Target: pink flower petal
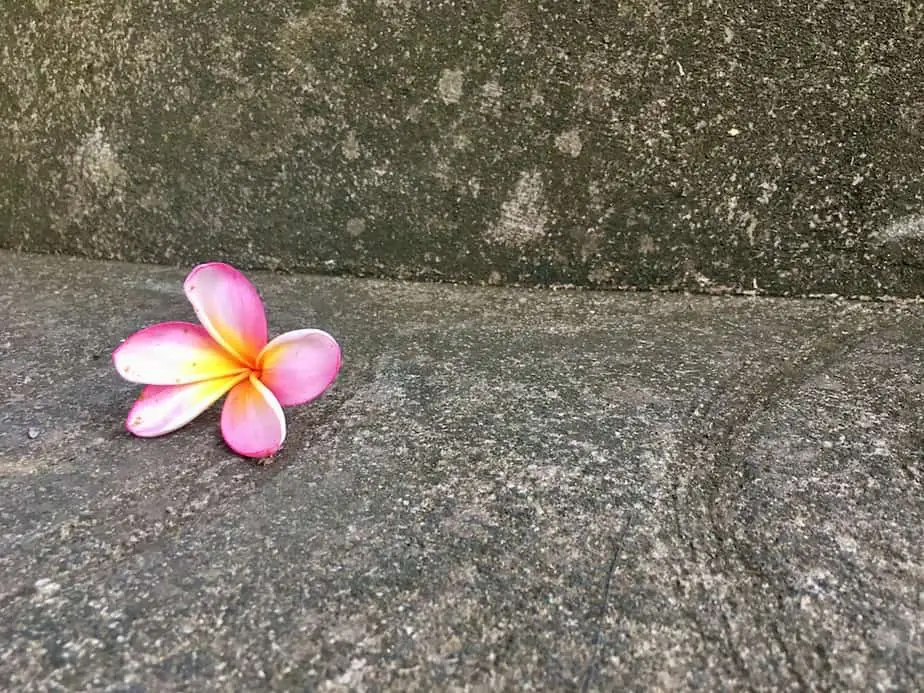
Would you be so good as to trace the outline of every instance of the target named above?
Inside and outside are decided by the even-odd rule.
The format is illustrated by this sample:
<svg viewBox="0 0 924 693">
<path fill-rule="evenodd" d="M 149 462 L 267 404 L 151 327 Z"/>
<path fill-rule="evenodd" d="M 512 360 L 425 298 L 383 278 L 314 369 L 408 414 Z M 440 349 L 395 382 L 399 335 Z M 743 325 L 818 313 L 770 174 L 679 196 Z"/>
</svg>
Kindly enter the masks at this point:
<svg viewBox="0 0 924 693">
<path fill-rule="evenodd" d="M 202 326 L 184 322 L 166 322 L 147 327 L 133 334 L 118 347 L 113 354 L 113 362 L 120 375 L 128 381 L 152 385 L 175 385 L 186 384 L 240 373 L 244 367 L 212 339 Z"/>
<path fill-rule="evenodd" d="M 331 383 L 338 373 L 341 363 L 341 350 L 335 339 L 324 331 L 313 329 L 305 329 L 286 333 L 272 340 L 261 352 L 258 361 L 260 379 L 273 393 L 284 407 L 303 403 L 318 397 Z"/>
<path fill-rule="evenodd" d="M 201 323 L 213 338 L 244 364 L 254 365 L 259 352 L 267 343 L 267 326 L 263 304 L 255 288 L 243 274 L 231 266 L 221 263 L 210 263 L 197 266 L 191 271 L 184 284 L 184 290 Z"/>
<path fill-rule="evenodd" d="M 165 386 L 157 385 L 147 385 L 127 415 L 126 427 L 132 433 L 140 437 L 155 437 L 177 430 L 200 414 L 235 385 L 247 377 L 246 373 L 189 384 Z"/>
<path fill-rule="evenodd" d="M 244 380 L 234 387 L 228 395 L 223 406 L 221 420 L 221 430 L 227 444 L 238 454 L 249 457 L 258 458 L 269 456 L 276 452 L 282 444 L 286 435 L 286 424 L 283 410 L 274 395 L 252 374 L 248 380 Z"/>
</svg>

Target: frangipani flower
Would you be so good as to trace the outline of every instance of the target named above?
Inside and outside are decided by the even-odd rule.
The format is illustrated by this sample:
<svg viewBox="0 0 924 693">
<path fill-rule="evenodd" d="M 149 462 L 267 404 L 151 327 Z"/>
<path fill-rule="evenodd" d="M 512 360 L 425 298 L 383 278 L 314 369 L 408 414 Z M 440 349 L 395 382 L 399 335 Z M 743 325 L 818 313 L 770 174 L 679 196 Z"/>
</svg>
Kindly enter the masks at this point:
<svg viewBox="0 0 924 693">
<path fill-rule="evenodd" d="M 181 428 L 227 393 L 221 415 L 221 429 L 225 442 L 239 455 L 257 458 L 270 456 L 280 448 L 286 436 L 286 424 L 282 407 L 305 403 L 321 395 L 336 377 L 341 364 L 341 349 L 330 335 L 314 328 L 288 332 L 268 342 L 267 327 L 263 304 L 253 285 L 241 272 L 221 262 L 196 266 L 185 279 L 184 290 L 201 324 L 169 322 L 152 325 L 130 336 L 114 351 L 113 360 L 118 373 L 128 381 L 147 385 L 129 412 L 125 427 L 139 437 L 156 437 Z"/>
</svg>

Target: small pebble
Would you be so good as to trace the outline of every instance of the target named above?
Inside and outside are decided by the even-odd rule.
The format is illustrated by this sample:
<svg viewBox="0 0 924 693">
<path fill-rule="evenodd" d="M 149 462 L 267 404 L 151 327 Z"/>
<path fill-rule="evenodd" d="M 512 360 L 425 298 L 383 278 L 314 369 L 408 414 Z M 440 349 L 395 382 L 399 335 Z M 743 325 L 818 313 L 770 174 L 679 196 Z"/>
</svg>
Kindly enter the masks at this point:
<svg viewBox="0 0 924 693">
<path fill-rule="evenodd" d="M 34 588 L 37 593 L 43 596 L 51 596 L 60 591 L 61 585 L 47 578 L 41 578 L 43 579 L 36 580 L 34 584 Z"/>
<path fill-rule="evenodd" d="M 30 427 L 27 432 L 27 434 L 29 439 L 34 439 L 38 437 L 40 433 L 39 429 L 34 427 Z"/>
</svg>

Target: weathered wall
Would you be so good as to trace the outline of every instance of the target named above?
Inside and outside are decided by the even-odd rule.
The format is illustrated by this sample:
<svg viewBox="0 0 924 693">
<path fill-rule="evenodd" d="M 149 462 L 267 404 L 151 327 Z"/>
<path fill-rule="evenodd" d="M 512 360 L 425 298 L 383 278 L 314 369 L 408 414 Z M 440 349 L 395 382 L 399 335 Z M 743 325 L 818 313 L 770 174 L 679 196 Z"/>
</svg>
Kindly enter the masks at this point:
<svg viewBox="0 0 924 693">
<path fill-rule="evenodd" d="M 924 293 L 924 5 L 917 1 L 636 0 L 585 2 L 578 0 L 331 0 L 318 2 L 289 0 L 0 0 L 0 246 L 102 257 L 187 264 L 205 258 L 227 258 L 243 266 L 482 281 L 569 282 L 608 286 L 758 287 L 771 292 Z"/>
</svg>

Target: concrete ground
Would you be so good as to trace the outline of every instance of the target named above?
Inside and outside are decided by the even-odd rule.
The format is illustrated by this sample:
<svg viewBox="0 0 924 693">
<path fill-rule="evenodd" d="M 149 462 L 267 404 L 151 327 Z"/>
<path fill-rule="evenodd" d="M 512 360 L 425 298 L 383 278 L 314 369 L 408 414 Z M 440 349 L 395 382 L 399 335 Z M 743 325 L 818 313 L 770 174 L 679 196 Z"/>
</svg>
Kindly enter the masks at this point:
<svg viewBox="0 0 924 693">
<path fill-rule="evenodd" d="M 345 348 L 343 374 L 322 400 L 287 411 L 290 437 L 272 465 L 260 466 L 233 456 L 219 438 L 216 408 L 172 436 L 149 440 L 133 439 L 121 426 L 138 389 L 116 376 L 109 355 L 122 338 L 150 322 L 194 318 L 181 290 L 183 270 L 4 253 L 0 263 L 0 688 L 13 691 L 682 690 L 920 690 L 924 685 L 924 402 L 924 306 L 910 303 L 864 303 L 472 288 L 264 274 L 251 275 L 266 299 L 272 332 L 315 325 L 333 333 Z"/>
</svg>

